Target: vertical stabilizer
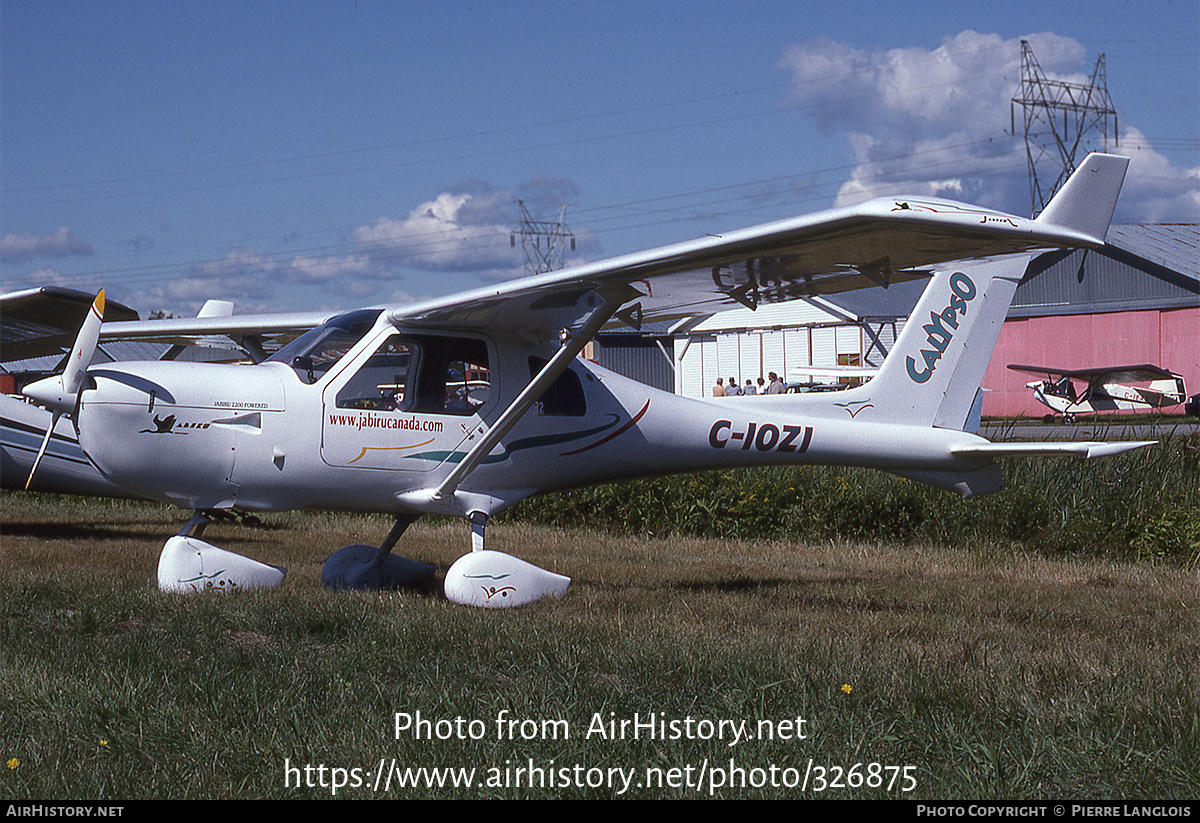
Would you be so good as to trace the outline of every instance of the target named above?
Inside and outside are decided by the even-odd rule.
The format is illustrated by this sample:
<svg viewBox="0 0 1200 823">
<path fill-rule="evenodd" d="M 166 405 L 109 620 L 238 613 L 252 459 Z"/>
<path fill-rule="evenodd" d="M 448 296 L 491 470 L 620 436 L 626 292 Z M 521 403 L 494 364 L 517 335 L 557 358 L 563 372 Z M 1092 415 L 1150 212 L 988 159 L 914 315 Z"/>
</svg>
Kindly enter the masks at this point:
<svg viewBox="0 0 1200 823">
<path fill-rule="evenodd" d="M 876 418 L 902 423 L 960 429 L 970 429 L 978 391 L 1014 294 L 1031 256 L 1018 255 L 946 269 L 935 273 L 876 377 L 860 389 L 877 409 Z"/>
<path fill-rule="evenodd" d="M 1129 158 L 1113 155 L 1094 153 L 1088 155 L 1037 218 L 1036 222 L 1048 224 L 1073 230 L 1090 238 L 1100 245 L 1104 243 L 1128 166 Z"/>
<path fill-rule="evenodd" d="M 968 430 L 974 427 L 977 394 L 1017 286 L 1025 272 L 1032 255 L 1027 254 L 964 264 L 935 273 L 880 371 L 862 390 L 884 419 L 896 422 Z M 1080 246 L 1103 245 L 1130 159 L 1114 155 L 1090 153 L 1035 221 L 1075 235 Z"/>
</svg>

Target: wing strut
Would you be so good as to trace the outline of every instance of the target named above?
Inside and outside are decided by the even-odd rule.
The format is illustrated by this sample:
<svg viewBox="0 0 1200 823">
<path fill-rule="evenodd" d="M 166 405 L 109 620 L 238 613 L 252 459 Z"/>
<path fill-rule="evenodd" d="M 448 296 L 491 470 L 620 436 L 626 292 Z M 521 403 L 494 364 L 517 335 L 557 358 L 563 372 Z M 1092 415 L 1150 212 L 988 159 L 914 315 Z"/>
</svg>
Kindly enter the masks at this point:
<svg viewBox="0 0 1200 823">
<path fill-rule="evenodd" d="M 442 501 L 453 495 L 463 481 L 507 434 L 532 405 L 565 370 L 569 364 L 621 306 L 621 301 L 601 296 L 602 303 L 586 319 L 575 334 L 563 329 L 563 345 L 497 420 L 485 435 L 464 457 L 446 477 L 432 494 L 435 501 Z"/>
</svg>

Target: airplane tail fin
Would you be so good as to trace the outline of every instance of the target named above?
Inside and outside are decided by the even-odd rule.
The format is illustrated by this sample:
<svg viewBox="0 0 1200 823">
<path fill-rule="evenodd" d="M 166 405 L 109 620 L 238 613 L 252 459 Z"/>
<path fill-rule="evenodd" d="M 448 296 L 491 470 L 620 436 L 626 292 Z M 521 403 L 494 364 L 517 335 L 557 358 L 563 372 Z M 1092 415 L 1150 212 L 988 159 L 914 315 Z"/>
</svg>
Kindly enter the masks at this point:
<svg viewBox="0 0 1200 823">
<path fill-rule="evenodd" d="M 843 393 L 835 404 L 849 410 L 871 408 L 869 417 L 872 421 L 979 432 L 983 392 L 981 384 L 1011 301 L 1032 255 L 1025 254 L 988 261 L 936 273 L 901 332 L 877 376 L 862 387 Z M 950 448 L 953 455 L 979 464 L 951 470 L 887 469 L 893 473 L 965 496 L 993 493 L 1003 488 L 1003 475 L 995 458 L 1023 455 L 1073 454 L 1084 457 L 1099 457 L 1149 445 L 1145 442 L 1099 443 L 997 443 L 969 441 Z"/>
<path fill-rule="evenodd" d="M 1031 253 L 964 264 L 935 273 L 876 377 L 860 390 L 878 410 L 877 418 L 896 422 L 977 431 L 982 400 L 981 383 L 1017 286 L 1032 258 Z M 1103 245 L 1129 161 L 1126 157 L 1094 153 L 1089 154 L 1035 221 L 1076 235 L 1081 246 Z"/>
<path fill-rule="evenodd" d="M 1018 284 L 1024 274 L 1030 255 L 1017 255 L 939 271 L 930 281 L 892 348 L 877 376 L 855 391 L 874 406 L 873 419 L 972 431 L 977 429 L 982 399 L 980 384 Z"/>
<path fill-rule="evenodd" d="M 1073 230 L 1103 245 L 1129 163 L 1129 158 L 1113 155 L 1094 153 L 1088 155 L 1036 219 L 1038 223 L 1049 224 Z"/>
</svg>

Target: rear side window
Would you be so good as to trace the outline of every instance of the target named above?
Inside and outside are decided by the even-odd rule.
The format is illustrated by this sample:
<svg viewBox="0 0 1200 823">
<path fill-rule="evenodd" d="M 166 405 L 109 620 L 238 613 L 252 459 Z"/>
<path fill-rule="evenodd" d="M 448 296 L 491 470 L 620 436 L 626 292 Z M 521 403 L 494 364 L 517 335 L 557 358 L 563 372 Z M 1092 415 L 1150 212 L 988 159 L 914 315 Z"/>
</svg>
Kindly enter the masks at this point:
<svg viewBox="0 0 1200 823">
<path fill-rule="evenodd" d="M 559 416 L 580 417 L 586 415 L 586 401 L 581 381 L 576 372 L 568 367 L 543 394 L 534 407 L 537 413 L 546 416 Z M 542 358 L 532 357 L 528 361 L 531 381 L 545 366 L 548 361 Z"/>
</svg>

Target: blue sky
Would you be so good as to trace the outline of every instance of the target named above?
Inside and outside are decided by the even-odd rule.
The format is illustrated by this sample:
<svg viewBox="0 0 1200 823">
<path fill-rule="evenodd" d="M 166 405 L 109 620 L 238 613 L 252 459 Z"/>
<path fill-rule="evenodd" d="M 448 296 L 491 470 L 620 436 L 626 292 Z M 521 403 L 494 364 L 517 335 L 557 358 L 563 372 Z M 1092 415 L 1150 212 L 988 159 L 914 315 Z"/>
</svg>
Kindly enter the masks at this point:
<svg viewBox="0 0 1200 823">
<path fill-rule="evenodd" d="M 174 3 L 7 0 L 0 7 L 0 281 L 4 291 L 46 283 L 98 289 L 140 310 L 192 314 L 208 298 L 232 299 L 240 312 L 348 308 L 441 295 L 521 275 L 524 256 L 509 244 L 521 198 L 536 218 L 550 220 L 563 202 L 577 245 L 569 260 L 591 260 L 902 191 L 950 196 L 1026 214 L 1030 207 L 1023 139 L 1011 135 L 1010 104 L 1020 78 L 1020 39 L 1029 39 L 1047 75 L 1083 82 L 1104 53 L 1109 91 L 1118 113 L 1120 151 L 1134 157 L 1117 221 L 1200 221 L 1200 6 L 1193 0 L 974 3 L 608 2 L 417 3 L 355 0 Z"/>
</svg>

